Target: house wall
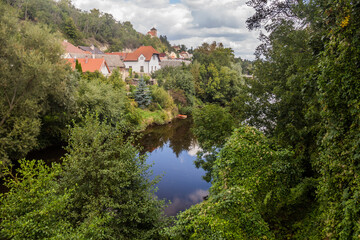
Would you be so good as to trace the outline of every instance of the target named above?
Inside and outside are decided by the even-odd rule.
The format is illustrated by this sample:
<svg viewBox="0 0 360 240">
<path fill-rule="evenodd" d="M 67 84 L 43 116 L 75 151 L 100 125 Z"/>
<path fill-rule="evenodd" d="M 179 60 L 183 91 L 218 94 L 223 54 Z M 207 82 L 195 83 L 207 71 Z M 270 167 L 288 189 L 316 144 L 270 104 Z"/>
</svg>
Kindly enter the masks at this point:
<svg viewBox="0 0 360 240">
<path fill-rule="evenodd" d="M 132 67 L 133 72 L 141 73 L 140 72 L 141 66 L 144 66 L 144 72 L 145 72 L 149 71 L 146 69 L 148 69 L 148 65 L 145 61 L 145 57 L 141 54 L 139 57 L 137 63 L 136 61 L 124 62 L 125 65 L 127 69 L 131 67 Z"/>
<path fill-rule="evenodd" d="M 104 63 L 101 68 L 101 72 L 104 76 L 108 76 L 110 73 L 108 69 Z"/>
<path fill-rule="evenodd" d="M 158 55 L 156 55 L 154 54 L 149 62 L 149 71 L 148 73 L 156 72 L 155 71 L 160 69 L 161 68 L 159 59 Z"/>
<path fill-rule="evenodd" d="M 141 67 L 142 65 L 144 70 L 143 72 L 148 74 L 155 71 L 160 69 L 161 68 L 159 59 L 157 55 L 153 55 L 153 56 L 149 62 L 147 62 L 145 61 L 145 57 L 142 55 L 140 55 L 137 62 L 134 61 L 130 62 L 124 62 L 126 69 L 129 69 L 131 65 L 133 72 L 140 73 L 141 73 Z"/>
</svg>

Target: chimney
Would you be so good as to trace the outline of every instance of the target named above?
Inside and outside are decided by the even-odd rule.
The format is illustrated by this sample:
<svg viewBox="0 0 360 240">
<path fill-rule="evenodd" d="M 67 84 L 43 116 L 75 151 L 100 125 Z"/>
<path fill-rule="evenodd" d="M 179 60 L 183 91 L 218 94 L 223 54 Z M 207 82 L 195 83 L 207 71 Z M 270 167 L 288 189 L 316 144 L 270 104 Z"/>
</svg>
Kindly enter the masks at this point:
<svg viewBox="0 0 360 240">
<path fill-rule="evenodd" d="M 86 54 L 85 58 L 85 62 L 87 65 L 88 61 L 88 56 Z"/>
</svg>

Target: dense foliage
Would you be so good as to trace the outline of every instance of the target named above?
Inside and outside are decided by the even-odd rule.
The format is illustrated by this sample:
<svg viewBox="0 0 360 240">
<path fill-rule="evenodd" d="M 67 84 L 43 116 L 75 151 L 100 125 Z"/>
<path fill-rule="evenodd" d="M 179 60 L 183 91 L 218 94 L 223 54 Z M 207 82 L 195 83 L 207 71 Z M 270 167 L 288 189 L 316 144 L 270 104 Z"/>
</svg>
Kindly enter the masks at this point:
<svg viewBox="0 0 360 240">
<path fill-rule="evenodd" d="M 131 140 L 125 138 L 122 125 L 118 124 L 113 127 L 104 122 L 100 123 L 96 117 L 87 114 L 82 124 L 77 125 L 72 129 L 66 155 L 64 159 L 65 165 L 60 185 L 65 189 L 75 186 L 78 187 L 71 197 L 71 213 L 70 218 L 73 223 L 92 221 L 93 217 L 104 220 L 97 232 L 102 235 L 100 239 L 124 239 L 128 238 L 139 239 L 153 239 L 159 232 L 162 226 L 162 208 L 164 203 L 154 198 L 154 181 L 149 181 L 150 177 L 144 157 L 139 155 Z"/>
<path fill-rule="evenodd" d="M 75 78 L 71 73 L 70 68 L 68 68 L 60 57 L 61 53 L 61 46 L 59 41 L 54 41 L 54 36 L 44 27 L 36 26 L 28 22 L 19 23 L 16 17 L 16 11 L 11 10 L 0 2 L 0 39 L 1 43 L 0 50 L 1 54 L 0 59 L 0 159 L 5 160 L 11 158 L 21 158 L 29 151 L 38 145 L 37 137 L 41 131 L 41 126 L 45 130 L 57 125 L 64 127 L 63 122 L 69 119 L 69 113 L 73 108 L 74 104 L 73 93 L 73 81 Z M 56 127 L 47 132 L 47 137 L 61 135 Z"/>
<path fill-rule="evenodd" d="M 194 106 L 202 105 L 204 103 L 215 103 L 224 106 L 229 105 L 232 100 L 239 94 L 244 83 L 242 69 L 241 65 L 242 61 L 234 58 L 233 52 L 230 48 L 226 48 L 220 43 L 213 42 L 212 44 L 205 43 L 194 50 L 194 54 L 193 61 L 190 65 L 178 67 L 165 67 L 155 73 L 154 76 L 158 80 L 158 84 L 168 90 L 179 108 L 180 112 L 190 114 Z"/>
<path fill-rule="evenodd" d="M 15 8 L 19 9 L 19 18 L 47 24 L 53 31 L 59 31 L 70 41 L 78 45 L 97 44 L 108 46 L 108 51 L 120 51 L 126 48 L 134 49 L 142 45 L 151 45 L 160 52 L 164 52 L 170 50 L 166 36 L 161 38 L 151 38 L 150 36 L 141 34 L 134 29 L 131 23 L 127 21 L 122 23 L 118 21 L 110 14 L 101 12 L 97 9 L 92 9 L 88 13 L 75 8 L 70 0 L 62 0 L 58 1 L 50 0 L 2 0 Z"/>
<path fill-rule="evenodd" d="M 51 168 L 41 162 L 22 160 L 15 176 L 10 168 L 5 168 L 4 173 L 7 177 L 6 185 L 11 191 L 1 195 L 0 233 L 3 238 L 16 239 L 153 239 L 158 237 L 166 221 L 162 213 L 164 203 L 154 198 L 154 181 L 149 180 L 148 166 L 130 141 L 126 140 L 121 125 L 112 126 L 99 121 L 98 117 L 88 114 L 83 120 L 81 124 L 76 125 L 71 129 L 69 143 L 63 166 L 54 163 Z"/>
<path fill-rule="evenodd" d="M 194 51 L 194 63 L 191 70 L 194 79 L 196 94 L 203 102 L 216 103 L 220 104 L 224 106 L 229 102 L 237 95 L 239 94 L 240 88 L 243 82 L 241 65 L 236 62 L 232 50 L 229 48 L 224 48 L 222 44 L 214 42 L 210 44 L 205 43 Z"/>
<path fill-rule="evenodd" d="M 207 181 L 210 182 L 212 177 L 212 172 L 213 164 L 216 159 L 218 153 L 225 143 L 227 139 L 231 134 L 234 128 L 234 120 L 230 113 L 226 109 L 214 104 L 210 104 L 200 108 L 193 110 L 193 118 L 194 122 L 193 131 L 194 134 L 197 138 L 199 145 L 201 149 L 197 154 L 197 159 L 195 162 L 196 167 L 199 168 L 200 167 L 206 170 L 206 175 L 202 177 Z"/>
<path fill-rule="evenodd" d="M 180 237 L 184 239 L 275 239 L 266 221 L 268 216 L 277 212 L 281 206 L 282 200 L 287 198 L 292 181 L 291 177 L 296 171 L 288 160 L 293 156 L 290 151 L 283 149 L 274 149 L 270 141 L 261 133 L 253 128 L 243 127 L 236 130 L 220 152 L 219 156 L 214 163 L 213 172 L 214 179 L 208 199 L 201 203 L 180 214 L 176 225 L 168 232 L 173 238 Z"/>
<path fill-rule="evenodd" d="M 153 182 L 148 180 L 147 167 L 135 148 L 124 137 L 125 132 L 133 130 L 146 118 L 162 123 L 179 108 L 181 112 L 192 113 L 194 118 L 194 132 L 202 149 L 196 165 L 207 170 L 206 180 L 213 182 L 207 200 L 181 213 L 172 227 L 166 228 L 167 238 L 174 239 L 357 239 L 360 233 L 359 216 L 359 154 L 360 38 L 360 2 L 351 0 L 275 1 L 251 0 L 247 3 L 255 9 L 255 14 L 247 22 L 250 29 L 263 28 L 269 33 L 261 35 L 262 43 L 257 49 L 255 63 L 251 63 L 235 58 L 231 49 L 217 43 L 205 44 L 194 50 L 194 61 L 188 66 L 162 69 L 154 74 L 160 84 L 147 89 L 143 80 L 137 89 L 131 86 L 128 94 L 118 71 L 107 79 L 99 73 L 83 74 L 71 71 L 60 59 L 61 49 L 50 31 L 60 30 L 77 43 L 90 36 L 119 48 L 127 46 L 126 40 L 138 45 L 130 23 L 114 23 L 111 15 L 103 14 L 96 10 L 87 13 L 76 10 L 69 1 L 5 1 L 21 10 L 19 14 L 7 5 L 0 3 L 0 53 L 0 156 L 3 163 L 18 159 L 37 146 L 62 139 L 67 133 L 65 125 L 73 124 L 64 166 L 56 165 L 49 167 L 39 162 L 21 160 L 17 176 L 6 166 L 8 193 L 1 195 L 1 237 L 17 239 L 28 238 L 99 239 L 160 238 L 166 222 L 161 215 L 162 203 L 153 198 Z M 26 21 L 19 21 L 17 15 L 35 22 L 48 22 L 51 29 Z M 243 78 L 242 73 L 254 74 L 254 78 Z M 168 47 L 166 36 L 158 40 Z M 148 44 L 152 44 L 150 39 L 139 37 Z M 137 108 L 133 96 L 143 109 Z M 150 104 L 146 103 L 151 96 L 154 101 Z"/>
<path fill-rule="evenodd" d="M 158 85 L 164 87 L 164 89 L 170 91 L 170 93 L 174 99 L 176 103 L 185 106 L 192 105 L 194 104 L 195 90 L 194 81 L 192 76 L 188 69 L 184 67 L 165 67 L 156 72 L 155 76 L 158 80 Z"/>
<path fill-rule="evenodd" d="M 1 194 L 0 201 L 1 199 L 0 217 L 2 220 L 0 224 L 0 237 L 3 239 L 48 239 L 56 236 L 59 239 L 72 238 L 72 233 L 71 225 L 67 218 L 69 200 L 73 187 L 61 192 L 58 182 L 54 180 L 58 177 L 62 170 L 60 164 L 54 164 L 50 167 L 46 166 L 42 161 L 36 162 L 35 160 L 31 161 L 21 160 L 15 176 L 12 169 L 7 168 L 2 172 L 7 178 L 5 185 L 11 190 L 5 194 Z"/>
<path fill-rule="evenodd" d="M 355 1 L 264 1 L 251 0 L 247 3 L 255 9 L 255 15 L 247 20 L 249 29 L 264 27 L 269 33 L 261 36 L 263 43 L 258 47 L 253 71 L 255 78 L 247 78 L 238 95 L 232 99 L 229 105 L 230 111 L 239 122 L 251 125 L 263 131 L 267 137 L 255 138 L 249 136 L 250 131 L 257 135 L 256 130 L 236 130 L 210 166 L 214 180 L 208 200 L 182 213 L 177 225 L 169 231 L 175 237 L 209 239 L 213 238 L 238 239 L 266 238 L 287 239 L 357 239 L 360 231 L 359 220 L 359 187 L 358 170 L 359 116 L 358 109 L 360 92 L 359 87 L 359 21 L 358 17 L 360 3 Z M 266 152 L 256 156 L 257 152 L 256 147 L 268 146 Z M 244 214 L 249 214 L 257 222 L 247 226 L 251 220 L 243 218 Z M 284 154 L 276 160 L 277 155 L 269 149 Z M 244 191 L 244 187 L 249 186 L 248 192 L 242 192 L 239 196 L 237 191 Z M 272 154 L 275 158 L 267 159 L 267 153 Z M 254 205 L 245 207 L 246 202 Z M 242 210 L 235 214 L 237 207 Z M 233 187 L 237 190 L 224 190 Z M 195 226 L 200 226 L 201 232 Z"/>
</svg>

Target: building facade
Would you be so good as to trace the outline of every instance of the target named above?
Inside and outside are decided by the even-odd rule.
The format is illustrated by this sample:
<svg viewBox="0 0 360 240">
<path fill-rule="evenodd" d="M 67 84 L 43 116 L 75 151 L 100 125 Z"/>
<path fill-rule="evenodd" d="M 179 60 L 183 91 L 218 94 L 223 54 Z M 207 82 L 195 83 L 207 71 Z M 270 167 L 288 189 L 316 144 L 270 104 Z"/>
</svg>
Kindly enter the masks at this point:
<svg viewBox="0 0 360 240">
<path fill-rule="evenodd" d="M 132 53 L 127 54 L 124 60 L 124 62 L 126 69 L 130 69 L 131 68 L 133 72 L 150 74 L 161 68 L 160 63 L 159 53 L 151 46 L 142 46 L 136 50 Z"/>
</svg>

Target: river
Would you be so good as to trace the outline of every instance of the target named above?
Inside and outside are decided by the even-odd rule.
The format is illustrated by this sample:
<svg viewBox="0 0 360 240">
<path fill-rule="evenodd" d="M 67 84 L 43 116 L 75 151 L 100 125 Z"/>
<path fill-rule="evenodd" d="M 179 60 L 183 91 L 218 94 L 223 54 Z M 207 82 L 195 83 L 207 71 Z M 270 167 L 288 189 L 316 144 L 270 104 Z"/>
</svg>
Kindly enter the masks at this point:
<svg viewBox="0 0 360 240">
<path fill-rule="evenodd" d="M 163 199 L 170 200 L 171 204 L 165 209 L 165 214 L 171 216 L 176 215 L 179 211 L 183 211 L 193 205 L 202 201 L 204 197 L 208 195 L 208 190 L 211 185 L 201 178 L 206 173 L 201 169 L 197 169 L 193 163 L 196 158 L 196 154 L 199 149 L 196 140 L 190 130 L 192 123 L 191 119 L 180 120 L 176 118 L 172 123 L 161 126 L 154 126 L 150 127 L 144 132 L 142 137 L 139 142 L 143 148 L 142 153 L 148 153 L 147 163 L 152 164 L 153 176 L 162 175 L 161 181 L 157 184 L 158 190 L 156 194 L 159 198 Z"/>
</svg>

